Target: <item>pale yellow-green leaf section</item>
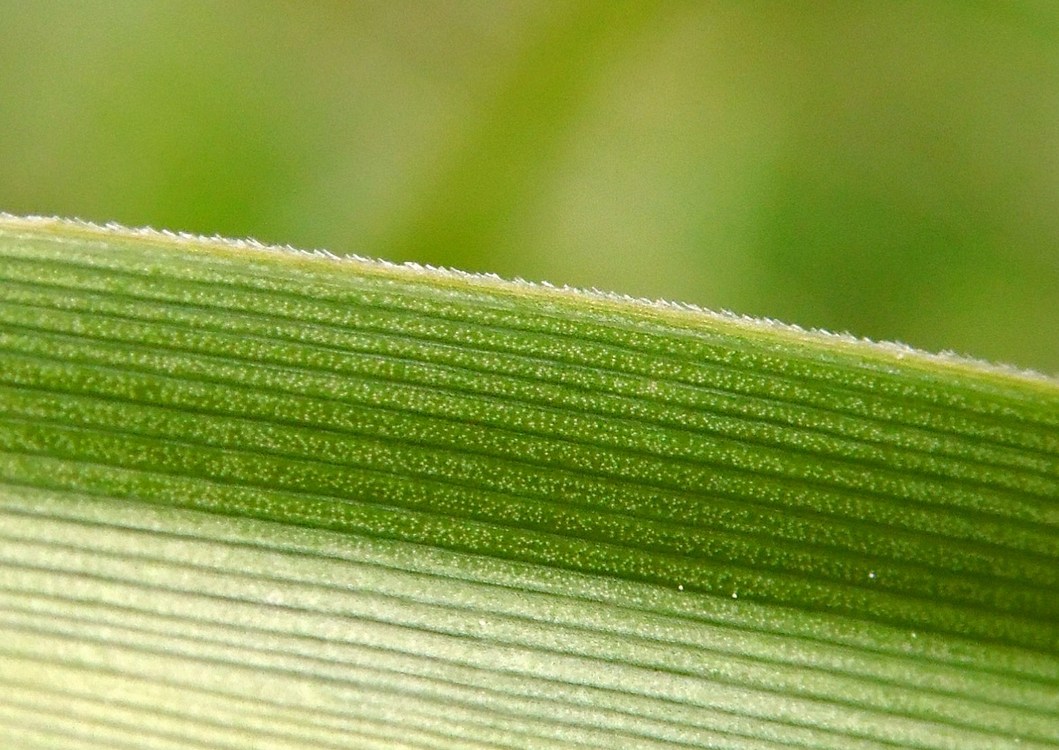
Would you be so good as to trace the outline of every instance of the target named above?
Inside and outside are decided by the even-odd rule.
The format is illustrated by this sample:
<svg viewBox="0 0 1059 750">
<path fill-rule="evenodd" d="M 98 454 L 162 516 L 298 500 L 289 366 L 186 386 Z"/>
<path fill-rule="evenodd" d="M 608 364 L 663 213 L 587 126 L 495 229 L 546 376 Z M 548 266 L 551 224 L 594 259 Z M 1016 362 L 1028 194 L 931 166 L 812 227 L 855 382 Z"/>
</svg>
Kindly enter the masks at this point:
<svg viewBox="0 0 1059 750">
<path fill-rule="evenodd" d="M 240 243 L 3 216 L 0 220 L 0 744 L 6 747 L 145 748 L 1005 748 L 1059 748 L 1059 384 L 1042 376 L 666 305 Z"/>
</svg>

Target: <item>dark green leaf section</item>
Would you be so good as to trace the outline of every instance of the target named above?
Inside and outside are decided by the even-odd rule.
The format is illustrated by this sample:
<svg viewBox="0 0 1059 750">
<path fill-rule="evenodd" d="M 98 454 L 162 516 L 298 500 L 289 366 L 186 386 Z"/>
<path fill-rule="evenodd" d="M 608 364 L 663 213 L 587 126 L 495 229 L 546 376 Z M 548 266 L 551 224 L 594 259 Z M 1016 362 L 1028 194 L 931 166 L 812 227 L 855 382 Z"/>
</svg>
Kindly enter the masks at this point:
<svg viewBox="0 0 1059 750">
<path fill-rule="evenodd" d="M 569 611 L 583 617 L 632 612 L 626 631 L 608 634 L 569 615 L 551 642 L 519 641 L 519 649 L 565 648 L 617 685 L 651 679 L 629 668 L 683 675 L 647 714 L 625 705 L 635 728 L 665 722 L 661 704 L 725 735 L 653 736 L 652 742 L 708 747 L 831 746 L 989 747 L 1012 738 L 1040 747 L 1059 742 L 1059 385 L 1043 378 L 695 311 L 440 272 L 236 245 L 9 220 L 0 227 L 0 477 L 10 514 L 0 530 L 15 545 L 14 521 L 28 513 L 59 536 L 11 557 L 51 575 L 81 553 L 69 576 L 105 558 L 77 551 L 92 522 L 83 507 L 180 509 L 322 533 L 451 558 L 473 587 L 488 585 L 477 559 L 506 571 L 502 586 L 458 615 L 419 612 L 392 626 L 422 632 L 498 614 L 504 590 L 528 597 L 533 586 L 509 580 L 518 569 L 568 582 L 553 594 L 605 609 Z M 45 632 L 55 639 L 136 640 L 160 623 L 108 622 L 115 612 L 85 609 L 50 578 L 53 595 L 27 585 L 0 604 L 11 632 Z M 752 709 L 680 703 L 705 684 L 755 692 Z M 48 697 L 37 684 L 22 703 L 2 706 L 28 723 L 36 705 L 81 705 L 82 696 Z M 61 500 L 46 512 L 16 502 L 42 492 L 55 499 L 77 494 L 81 516 L 59 523 Z M 151 545 L 130 542 L 125 561 L 95 574 L 112 583 L 123 568 L 149 568 Z M 705 628 L 721 629 L 730 648 L 706 667 L 695 642 Z M 643 646 L 649 627 L 683 628 L 682 647 Z M 436 607 L 455 607 L 449 577 L 435 577 Z M 517 598 L 503 617 L 533 618 L 534 608 Z M 363 731 L 385 734 L 386 720 L 375 715 Z M 891 715 L 920 723 L 906 733 Z M 552 739 L 594 745 L 600 737 Z M 771 720 L 788 728 L 770 736 Z"/>
</svg>

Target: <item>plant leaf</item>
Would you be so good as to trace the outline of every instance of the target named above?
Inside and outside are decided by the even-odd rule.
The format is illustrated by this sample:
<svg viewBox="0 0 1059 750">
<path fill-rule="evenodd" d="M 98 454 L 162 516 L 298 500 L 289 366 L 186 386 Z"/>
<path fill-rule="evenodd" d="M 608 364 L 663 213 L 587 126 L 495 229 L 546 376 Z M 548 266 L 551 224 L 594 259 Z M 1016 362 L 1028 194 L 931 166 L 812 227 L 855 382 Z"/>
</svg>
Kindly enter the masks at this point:
<svg viewBox="0 0 1059 750">
<path fill-rule="evenodd" d="M 0 232 L 0 738 L 15 747 L 760 748 L 1045 748 L 1059 745 L 1059 383 L 1035 374 L 675 306 L 325 254 L 63 221 L 2 217 Z"/>
</svg>

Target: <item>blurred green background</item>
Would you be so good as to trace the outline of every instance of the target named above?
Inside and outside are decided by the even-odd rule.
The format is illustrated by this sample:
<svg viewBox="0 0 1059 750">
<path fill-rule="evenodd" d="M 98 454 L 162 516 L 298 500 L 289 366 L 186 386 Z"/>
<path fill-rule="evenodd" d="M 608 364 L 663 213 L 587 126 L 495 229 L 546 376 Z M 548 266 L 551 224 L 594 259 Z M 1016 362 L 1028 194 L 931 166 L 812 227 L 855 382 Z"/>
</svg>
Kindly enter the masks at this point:
<svg viewBox="0 0 1059 750">
<path fill-rule="evenodd" d="M 330 2 L 0 1 L 0 209 L 238 236 L 666 298 L 1004 361 L 1059 374 L 1059 2 L 564 2 L 529 0 Z"/>
</svg>

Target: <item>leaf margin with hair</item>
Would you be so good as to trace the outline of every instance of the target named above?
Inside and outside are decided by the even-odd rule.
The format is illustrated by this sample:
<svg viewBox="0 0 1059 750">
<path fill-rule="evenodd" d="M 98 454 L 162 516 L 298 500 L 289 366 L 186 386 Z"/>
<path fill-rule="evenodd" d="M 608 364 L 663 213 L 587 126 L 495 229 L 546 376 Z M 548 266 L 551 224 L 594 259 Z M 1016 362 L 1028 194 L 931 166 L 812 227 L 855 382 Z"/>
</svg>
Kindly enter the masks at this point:
<svg viewBox="0 0 1059 750">
<path fill-rule="evenodd" d="M 20 687 L 0 702 L 0 738 L 20 732 L 39 744 L 258 745 L 564 747 L 1057 747 L 1059 731 L 1059 383 L 1033 373 L 669 304 L 242 242 L 4 215 L 0 225 L 0 682 Z"/>
</svg>

